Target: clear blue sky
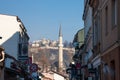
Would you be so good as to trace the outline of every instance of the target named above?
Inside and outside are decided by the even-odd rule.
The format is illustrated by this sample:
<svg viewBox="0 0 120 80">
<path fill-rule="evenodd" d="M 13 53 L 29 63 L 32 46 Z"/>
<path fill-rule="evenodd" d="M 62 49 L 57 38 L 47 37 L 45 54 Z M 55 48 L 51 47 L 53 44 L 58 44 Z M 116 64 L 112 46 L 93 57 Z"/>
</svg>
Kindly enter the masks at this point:
<svg viewBox="0 0 120 80">
<path fill-rule="evenodd" d="M 62 28 L 63 38 L 63 40 L 73 41 L 74 36 L 79 29 L 83 28 L 83 19 L 82 21 L 83 10 L 84 0 L 1 0 L 0 3 L 0 14 L 6 14 L 18 16 L 21 19 L 25 26 L 30 37 L 30 41 L 37 40 L 43 38 L 54 40 L 58 40 L 58 36 L 60 24 L 61 24 Z"/>
</svg>

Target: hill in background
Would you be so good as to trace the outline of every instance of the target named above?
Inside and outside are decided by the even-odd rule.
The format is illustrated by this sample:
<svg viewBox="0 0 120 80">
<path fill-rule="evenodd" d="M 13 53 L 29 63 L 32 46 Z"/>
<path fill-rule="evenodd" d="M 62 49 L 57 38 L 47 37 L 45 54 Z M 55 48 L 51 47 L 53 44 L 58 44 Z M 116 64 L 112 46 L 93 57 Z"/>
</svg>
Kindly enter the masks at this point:
<svg viewBox="0 0 120 80">
<path fill-rule="evenodd" d="M 58 68 L 58 50 L 57 43 L 58 45 L 57 41 L 49 42 L 51 41 L 47 41 L 43 40 L 45 41 L 38 41 L 30 44 L 29 47 L 29 56 L 33 56 L 31 55 L 33 54 L 34 63 L 36 63 L 40 66 L 38 67 L 41 67 L 42 69 L 50 67 L 52 68 L 56 68 L 54 69 Z M 70 44 L 72 43 L 65 42 L 65 45 L 63 49 L 63 56 L 64 66 L 65 68 L 69 66 L 69 64 L 72 60 L 72 57 L 74 53 L 74 50 Z M 69 43 L 69 47 L 68 45 Z M 50 45 L 51 44 L 53 45 Z"/>
</svg>

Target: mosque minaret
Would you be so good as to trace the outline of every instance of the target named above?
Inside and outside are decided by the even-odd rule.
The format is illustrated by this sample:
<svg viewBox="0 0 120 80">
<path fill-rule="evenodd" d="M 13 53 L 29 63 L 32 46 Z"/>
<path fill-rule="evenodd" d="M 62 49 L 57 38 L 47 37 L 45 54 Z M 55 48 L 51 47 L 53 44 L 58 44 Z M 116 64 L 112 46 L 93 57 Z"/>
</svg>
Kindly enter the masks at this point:
<svg viewBox="0 0 120 80">
<path fill-rule="evenodd" d="M 62 34 L 61 26 L 60 24 L 59 35 L 59 42 L 58 46 L 59 52 L 59 72 L 62 72 L 63 70 L 63 46 L 62 37 L 63 39 Z"/>
</svg>

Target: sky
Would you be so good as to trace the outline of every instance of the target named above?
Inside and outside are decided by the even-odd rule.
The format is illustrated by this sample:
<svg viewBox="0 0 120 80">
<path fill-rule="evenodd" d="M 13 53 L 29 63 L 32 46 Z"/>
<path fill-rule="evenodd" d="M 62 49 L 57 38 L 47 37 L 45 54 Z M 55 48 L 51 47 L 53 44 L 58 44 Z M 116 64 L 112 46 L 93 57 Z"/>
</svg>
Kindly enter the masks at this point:
<svg viewBox="0 0 120 80">
<path fill-rule="evenodd" d="M 27 30 L 27 32 L 30 38 L 30 41 L 38 40 L 44 38 L 52 40 L 58 40 L 59 28 L 61 24 L 63 37 L 64 42 L 66 40 L 72 42 L 74 38 L 74 36 L 77 32 L 79 30 L 83 28 L 84 26 L 82 18 L 83 14 L 84 4 L 84 0 L 1 0 L 0 3 L 0 14 L 14 15 L 19 17 L 23 23 Z"/>
</svg>

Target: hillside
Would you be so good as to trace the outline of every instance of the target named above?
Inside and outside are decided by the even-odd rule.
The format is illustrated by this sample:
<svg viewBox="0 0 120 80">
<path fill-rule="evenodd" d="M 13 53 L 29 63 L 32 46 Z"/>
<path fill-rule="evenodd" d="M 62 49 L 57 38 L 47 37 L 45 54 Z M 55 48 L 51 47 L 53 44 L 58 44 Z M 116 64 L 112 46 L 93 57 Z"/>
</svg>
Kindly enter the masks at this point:
<svg viewBox="0 0 120 80">
<path fill-rule="evenodd" d="M 30 45 L 29 50 L 29 56 L 32 56 L 33 53 L 34 61 L 34 62 L 38 64 L 38 65 L 42 67 L 51 66 L 53 68 L 57 67 L 56 68 L 58 67 L 58 49 L 56 48 L 51 48 L 43 47 L 45 48 L 37 47 L 31 47 Z M 74 51 L 72 48 L 68 48 L 63 50 L 63 54 L 64 64 L 65 68 L 68 67 L 68 66 L 72 59 L 71 59 L 73 55 Z"/>
</svg>

